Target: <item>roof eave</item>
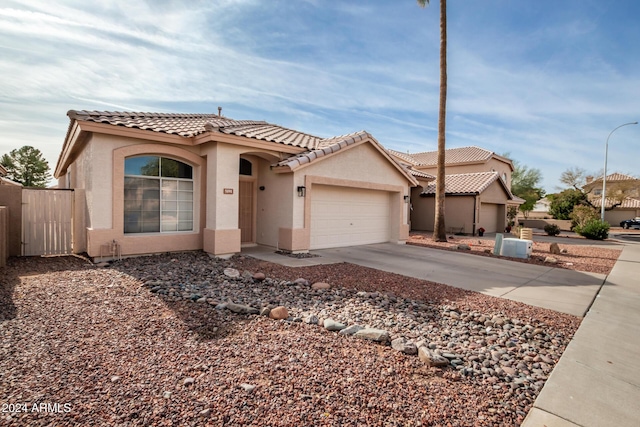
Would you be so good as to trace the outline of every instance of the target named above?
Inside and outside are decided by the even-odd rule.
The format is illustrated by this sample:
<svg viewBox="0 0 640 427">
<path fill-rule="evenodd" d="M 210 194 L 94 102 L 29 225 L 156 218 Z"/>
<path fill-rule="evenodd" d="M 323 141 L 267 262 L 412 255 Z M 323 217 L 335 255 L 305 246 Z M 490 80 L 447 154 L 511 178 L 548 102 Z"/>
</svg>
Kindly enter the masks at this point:
<svg viewBox="0 0 640 427">
<path fill-rule="evenodd" d="M 290 154 L 298 154 L 305 151 L 305 148 L 289 145 L 282 143 L 257 139 L 243 136 L 228 134 L 216 131 L 207 131 L 198 135 L 193 138 L 193 145 L 199 145 L 211 142 L 220 142 L 257 148 L 274 152 L 278 152 Z"/>
<path fill-rule="evenodd" d="M 345 144 L 339 141 L 322 149 L 311 150 L 310 154 L 314 154 L 313 159 L 293 159 L 285 164 L 271 166 L 272 170 L 277 173 L 286 173 L 293 172 L 319 161 L 331 157 L 336 154 L 368 142 L 394 166 L 409 182 L 413 186 L 417 186 L 419 182 L 395 160 L 387 152 L 375 138 L 367 132 L 363 131 L 349 137 L 352 141 Z M 329 148 L 337 146 L 340 148 L 333 149 L 328 154 L 323 150 Z"/>
</svg>

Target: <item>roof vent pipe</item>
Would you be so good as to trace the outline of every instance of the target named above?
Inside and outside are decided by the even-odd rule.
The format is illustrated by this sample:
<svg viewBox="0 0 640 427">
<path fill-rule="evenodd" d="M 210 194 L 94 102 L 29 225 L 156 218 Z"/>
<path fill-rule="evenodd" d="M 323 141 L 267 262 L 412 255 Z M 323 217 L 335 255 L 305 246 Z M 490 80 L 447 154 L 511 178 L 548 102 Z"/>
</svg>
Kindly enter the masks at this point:
<svg viewBox="0 0 640 427">
<path fill-rule="evenodd" d="M 222 107 L 218 106 L 218 117 L 222 117 L 221 115 Z"/>
</svg>

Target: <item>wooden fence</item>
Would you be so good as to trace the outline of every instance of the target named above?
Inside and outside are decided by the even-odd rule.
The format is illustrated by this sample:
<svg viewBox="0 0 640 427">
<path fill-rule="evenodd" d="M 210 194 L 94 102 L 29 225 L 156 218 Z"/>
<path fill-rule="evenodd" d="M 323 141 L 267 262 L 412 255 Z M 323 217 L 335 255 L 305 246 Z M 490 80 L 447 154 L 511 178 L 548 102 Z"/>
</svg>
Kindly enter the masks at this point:
<svg viewBox="0 0 640 427">
<path fill-rule="evenodd" d="M 74 198 L 73 190 L 51 189 L 22 189 L 22 256 L 29 256 L 71 254 L 73 247 L 73 204 Z"/>
</svg>

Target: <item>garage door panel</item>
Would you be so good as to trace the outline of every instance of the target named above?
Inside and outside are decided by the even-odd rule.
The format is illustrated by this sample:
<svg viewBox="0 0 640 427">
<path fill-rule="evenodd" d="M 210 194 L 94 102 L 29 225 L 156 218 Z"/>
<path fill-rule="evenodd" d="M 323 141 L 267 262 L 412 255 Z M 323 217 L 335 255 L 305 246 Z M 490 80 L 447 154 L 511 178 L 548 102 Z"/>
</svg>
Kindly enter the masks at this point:
<svg viewBox="0 0 640 427">
<path fill-rule="evenodd" d="M 381 191 L 366 190 L 343 187 L 319 186 L 314 186 L 311 195 L 311 249 L 357 245 L 383 242 L 389 240 L 389 193 Z"/>
<path fill-rule="evenodd" d="M 487 203 L 481 203 L 480 221 L 479 222 L 481 227 L 483 227 L 487 233 L 497 232 L 497 221 L 499 209 L 499 205 L 495 204 Z"/>
</svg>

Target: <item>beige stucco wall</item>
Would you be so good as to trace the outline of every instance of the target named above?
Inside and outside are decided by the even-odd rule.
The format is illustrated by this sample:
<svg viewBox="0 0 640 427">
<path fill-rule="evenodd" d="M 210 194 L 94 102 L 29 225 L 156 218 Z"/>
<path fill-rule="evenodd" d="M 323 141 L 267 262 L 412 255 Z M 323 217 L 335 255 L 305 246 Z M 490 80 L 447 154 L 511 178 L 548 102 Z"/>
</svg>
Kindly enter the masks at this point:
<svg viewBox="0 0 640 427">
<path fill-rule="evenodd" d="M 488 232 L 501 231 L 506 223 L 506 204 L 508 200 L 507 194 L 499 181 L 495 181 L 479 195 L 475 206 L 476 210 L 475 214 L 476 224 L 475 230 L 482 226 Z M 445 225 L 447 232 L 453 233 L 462 232 L 468 234 L 474 233 L 474 196 L 446 196 L 445 201 Z M 433 231 L 434 222 L 435 197 L 419 197 L 422 187 L 412 189 L 412 200 L 413 210 L 411 214 L 411 229 L 419 231 Z M 483 204 L 494 204 L 499 206 L 485 209 L 485 214 L 481 215 L 481 206 Z M 489 209 L 492 213 L 489 219 L 486 213 Z"/>
<path fill-rule="evenodd" d="M 292 229 L 293 217 L 292 213 L 294 200 L 297 196 L 296 191 L 293 186 L 293 174 L 276 174 L 271 170 L 269 162 L 263 159 L 257 159 L 257 169 L 258 173 L 256 185 L 258 189 L 257 193 L 256 238 L 257 243 L 269 246 L 276 247 L 280 246 L 280 238 L 279 233 L 281 228 Z M 259 190 L 260 185 L 265 187 L 264 191 Z"/>
<path fill-rule="evenodd" d="M 499 181 L 495 181 L 486 189 L 482 192 L 480 196 L 482 201 L 488 203 L 506 204 L 509 200 L 507 194 L 502 186 Z"/>
<path fill-rule="evenodd" d="M 155 144 L 136 139 L 102 134 L 96 134 L 89 138 L 84 147 L 66 171 L 71 171 L 71 187 L 77 190 L 75 201 L 75 213 L 77 220 L 74 226 L 74 252 L 85 250 L 91 257 L 98 257 L 104 254 L 104 245 L 115 240 L 120 246 L 123 255 L 143 254 L 168 251 L 201 249 L 204 212 L 203 198 L 206 187 L 204 161 L 198 154 L 199 147 L 180 146 L 165 144 Z M 123 199 L 124 169 L 124 158 L 138 155 L 162 155 L 184 161 L 194 166 L 194 232 L 183 233 L 139 234 L 124 235 L 123 222 L 124 203 Z M 61 176 L 61 180 L 66 184 L 66 180 Z"/>
<path fill-rule="evenodd" d="M 454 234 L 460 232 L 470 234 L 473 232 L 473 218 L 474 196 L 449 196 L 445 198 L 445 228 L 448 233 Z M 413 230 L 424 231 L 433 231 L 434 227 L 435 197 L 416 197 L 412 198 L 413 211 L 411 217 L 412 219 L 411 226 Z"/>
<path fill-rule="evenodd" d="M 240 251 L 240 231 L 238 227 L 239 161 L 241 156 L 252 162 L 254 173 L 250 179 L 255 181 L 256 200 L 255 239 L 257 243 L 289 249 L 302 250 L 309 248 L 309 201 L 312 196 L 314 183 L 359 187 L 387 191 L 392 199 L 392 223 L 390 229 L 394 240 L 402 241 L 408 237 L 408 205 L 401 199 L 408 191 L 408 179 L 390 164 L 380 152 L 367 143 L 351 146 L 337 154 L 316 162 L 293 173 L 274 173 L 270 166 L 279 159 L 278 152 L 253 147 L 213 141 L 194 146 L 152 142 L 118 136 L 96 134 L 87 139 L 82 150 L 65 172 L 71 171 L 70 187 L 79 190 L 76 195 L 76 214 L 80 222 L 73 233 L 84 242 L 77 241 L 77 248 L 84 248 L 93 258 L 104 254 L 104 246 L 115 240 L 120 245 L 123 255 L 130 255 L 169 251 L 203 249 L 221 257 Z M 123 234 L 123 210 L 124 158 L 137 155 L 162 155 L 184 161 L 194 166 L 194 231 L 185 233 Z M 297 186 L 307 185 L 307 197 L 297 197 Z M 60 180 L 66 185 L 67 179 L 61 175 Z"/>
<path fill-rule="evenodd" d="M 310 240 L 310 229 L 311 201 L 313 197 L 314 185 L 326 185 L 350 187 L 384 191 L 388 192 L 391 199 L 390 208 L 390 241 L 403 242 L 408 238 L 408 203 L 404 203 L 403 196 L 409 194 L 409 183 L 406 177 L 389 163 L 387 159 L 367 141 L 342 150 L 336 154 L 324 158 L 299 169 L 294 172 L 293 184 L 289 192 L 292 198 L 293 215 L 291 228 L 287 227 L 281 228 L 279 234 L 279 244 L 284 249 L 295 251 L 302 251 L 309 248 Z M 306 186 L 306 197 L 297 197 L 297 186 Z"/>
<path fill-rule="evenodd" d="M 540 219 L 520 219 L 516 222 L 521 224 L 527 228 L 533 228 L 544 229 L 544 226 L 551 224 L 557 225 L 563 231 L 571 231 L 571 220 Z"/>
<path fill-rule="evenodd" d="M 225 256 L 239 251 L 241 237 L 238 220 L 239 202 L 239 164 L 241 156 L 252 162 L 254 175 L 250 178 L 245 177 L 241 179 L 252 179 L 256 182 L 254 188 L 256 199 L 256 242 L 272 246 L 277 246 L 277 231 L 285 216 L 292 215 L 287 209 L 286 197 L 279 186 L 286 185 L 287 177 L 276 177 L 268 166 L 279 158 L 276 151 L 260 150 L 246 146 L 217 142 L 211 142 L 202 146 L 201 153 L 207 160 L 207 192 L 206 229 L 205 240 L 215 237 L 216 242 L 205 242 L 205 250 L 220 256 Z M 259 190 L 259 186 L 265 186 L 264 192 Z M 230 190 L 230 194 L 225 194 L 225 189 Z M 225 233 L 220 233 L 221 230 L 229 230 Z"/>
<path fill-rule="evenodd" d="M 631 219 L 640 216 L 640 209 L 632 209 L 616 208 L 609 211 L 605 211 L 605 219 L 611 226 L 615 227 L 619 227 L 621 221 Z"/>
<path fill-rule="evenodd" d="M 245 147 L 222 143 L 209 143 L 202 147 L 201 154 L 207 158 L 207 193 L 206 198 L 208 202 L 206 217 L 206 228 L 211 230 L 222 229 L 238 229 L 239 158 L 242 153 L 246 151 Z M 223 189 L 230 189 L 232 193 L 226 195 Z"/>
</svg>

